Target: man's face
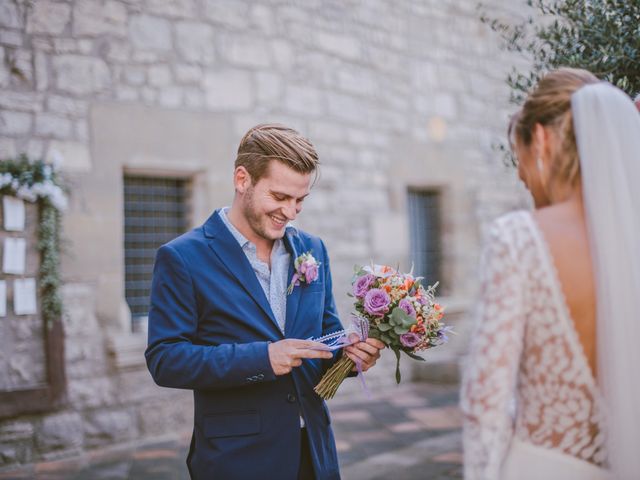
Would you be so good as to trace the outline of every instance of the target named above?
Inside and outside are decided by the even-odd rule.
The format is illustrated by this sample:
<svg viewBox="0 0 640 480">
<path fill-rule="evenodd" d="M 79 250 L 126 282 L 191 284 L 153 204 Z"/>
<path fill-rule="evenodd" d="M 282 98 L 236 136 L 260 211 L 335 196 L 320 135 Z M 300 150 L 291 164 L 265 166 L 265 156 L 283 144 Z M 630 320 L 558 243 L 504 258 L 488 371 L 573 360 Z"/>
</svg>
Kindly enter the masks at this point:
<svg viewBox="0 0 640 480">
<path fill-rule="evenodd" d="M 309 193 L 311 184 L 311 174 L 299 173 L 278 161 L 272 160 L 269 165 L 265 174 L 257 183 L 252 184 L 250 180 L 245 183 L 241 196 L 241 211 L 253 233 L 259 237 L 272 241 L 283 237 L 288 222 L 293 221 L 302 210 L 303 201 Z"/>
</svg>

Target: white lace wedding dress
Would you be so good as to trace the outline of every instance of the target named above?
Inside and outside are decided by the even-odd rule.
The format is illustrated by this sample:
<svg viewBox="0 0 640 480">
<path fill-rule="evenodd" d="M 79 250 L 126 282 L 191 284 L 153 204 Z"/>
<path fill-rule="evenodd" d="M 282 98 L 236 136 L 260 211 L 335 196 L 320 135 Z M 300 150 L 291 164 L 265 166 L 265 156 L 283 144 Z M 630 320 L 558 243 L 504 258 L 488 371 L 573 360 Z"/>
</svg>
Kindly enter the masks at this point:
<svg viewBox="0 0 640 480">
<path fill-rule="evenodd" d="M 464 416 L 465 479 L 541 479 L 545 480 L 600 479 L 609 478 L 605 438 L 604 403 L 573 324 L 549 250 L 540 230 L 529 212 L 519 211 L 504 216 L 493 223 L 482 263 L 483 291 L 475 330 L 463 380 L 461 404 Z"/>
</svg>

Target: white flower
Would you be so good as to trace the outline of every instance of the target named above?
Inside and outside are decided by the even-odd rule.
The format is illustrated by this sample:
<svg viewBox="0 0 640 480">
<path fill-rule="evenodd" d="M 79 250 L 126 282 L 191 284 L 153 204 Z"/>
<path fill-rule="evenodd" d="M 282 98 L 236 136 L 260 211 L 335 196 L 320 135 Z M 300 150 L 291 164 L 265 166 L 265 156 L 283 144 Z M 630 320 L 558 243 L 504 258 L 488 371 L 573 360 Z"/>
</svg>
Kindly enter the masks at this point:
<svg viewBox="0 0 640 480">
<path fill-rule="evenodd" d="M 16 189 L 16 196 L 30 202 L 35 202 L 37 199 L 37 194 L 31 189 L 28 186 L 24 185 Z"/>
</svg>

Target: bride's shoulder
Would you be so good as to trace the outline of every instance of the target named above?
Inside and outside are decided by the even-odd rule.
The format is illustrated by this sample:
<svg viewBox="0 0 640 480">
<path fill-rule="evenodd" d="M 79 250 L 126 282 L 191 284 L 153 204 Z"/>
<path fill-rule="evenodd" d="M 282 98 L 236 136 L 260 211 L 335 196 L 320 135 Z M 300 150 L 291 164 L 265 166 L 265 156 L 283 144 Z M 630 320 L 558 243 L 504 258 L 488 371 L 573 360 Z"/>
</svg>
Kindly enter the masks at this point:
<svg viewBox="0 0 640 480">
<path fill-rule="evenodd" d="M 491 222 L 489 226 L 489 236 L 494 239 L 499 238 L 503 239 L 510 234 L 520 231 L 527 228 L 531 220 L 531 212 L 524 210 L 517 210 L 504 214 Z"/>
</svg>

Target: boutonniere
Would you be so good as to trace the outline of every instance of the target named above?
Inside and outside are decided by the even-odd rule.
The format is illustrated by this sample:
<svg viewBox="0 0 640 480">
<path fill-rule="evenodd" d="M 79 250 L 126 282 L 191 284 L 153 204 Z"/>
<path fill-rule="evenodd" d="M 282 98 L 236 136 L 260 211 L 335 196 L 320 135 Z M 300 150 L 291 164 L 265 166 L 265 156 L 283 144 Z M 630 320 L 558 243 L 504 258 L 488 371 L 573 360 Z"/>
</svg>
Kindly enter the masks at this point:
<svg viewBox="0 0 640 480">
<path fill-rule="evenodd" d="M 310 252 L 306 252 L 296 258 L 294 265 L 295 272 L 287 291 L 290 295 L 293 291 L 294 287 L 298 286 L 303 282 L 309 284 L 315 281 L 318 277 L 318 272 L 319 264 Z"/>
</svg>

